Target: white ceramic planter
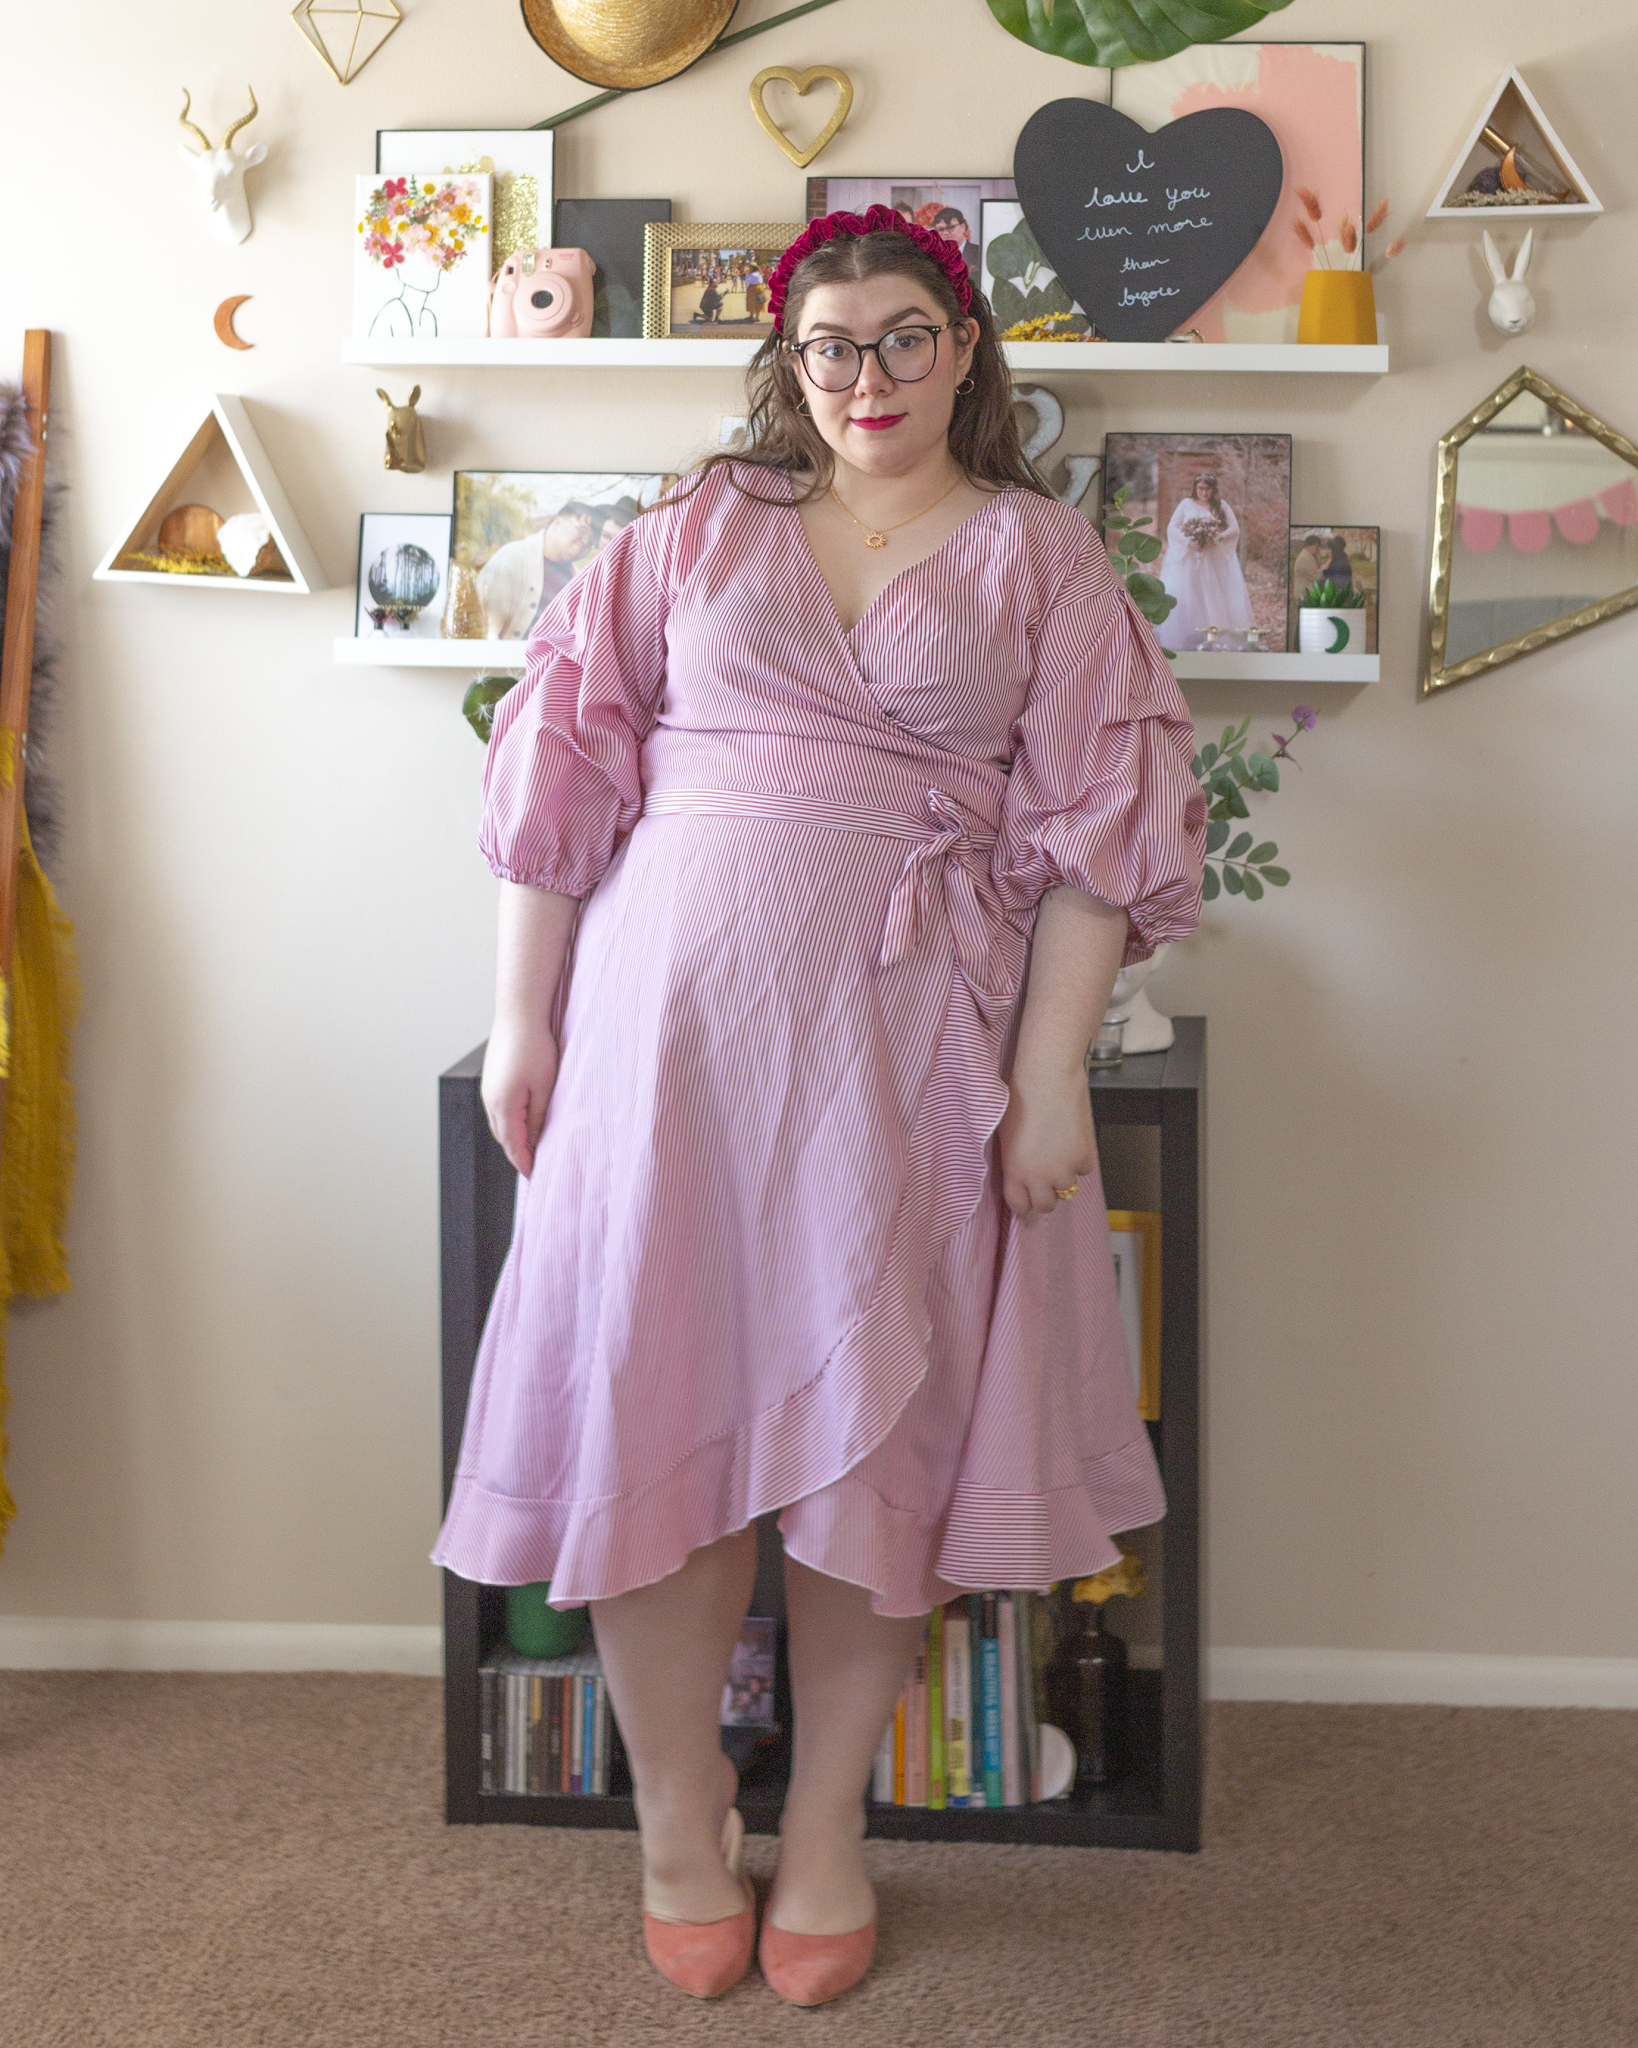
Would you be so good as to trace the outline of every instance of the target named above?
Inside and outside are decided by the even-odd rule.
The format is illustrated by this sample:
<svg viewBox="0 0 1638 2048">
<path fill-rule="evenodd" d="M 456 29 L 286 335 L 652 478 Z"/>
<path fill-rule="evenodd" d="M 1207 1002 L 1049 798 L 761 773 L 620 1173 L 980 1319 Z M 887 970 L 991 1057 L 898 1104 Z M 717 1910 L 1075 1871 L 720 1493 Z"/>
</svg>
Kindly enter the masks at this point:
<svg viewBox="0 0 1638 2048">
<path fill-rule="evenodd" d="M 1366 613 L 1364 608 L 1325 608 L 1303 607 L 1299 609 L 1299 651 L 1306 654 L 1342 653 L 1361 654 L 1366 651 Z"/>
</svg>

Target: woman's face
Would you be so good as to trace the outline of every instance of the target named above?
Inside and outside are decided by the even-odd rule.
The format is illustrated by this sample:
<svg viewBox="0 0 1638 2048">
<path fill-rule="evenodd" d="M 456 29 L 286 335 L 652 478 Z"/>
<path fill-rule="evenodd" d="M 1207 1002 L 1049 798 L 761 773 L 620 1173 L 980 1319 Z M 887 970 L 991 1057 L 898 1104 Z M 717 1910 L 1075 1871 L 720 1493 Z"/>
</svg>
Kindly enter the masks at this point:
<svg viewBox="0 0 1638 2048">
<path fill-rule="evenodd" d="M 1194 486 L 1193 495 L 1197 502 L 1209 507 L 1212 500 L 1211 486 L 1203 480 L 1199 480 Z"/>
<path fill-rule="evenodd" d="M 839 459 L 859 471 L 886 476 L 905 474 L 946 442 L 955 402 L 955 386 L 969 373 L 977 331 L 975 323 L 962 321 L 937 336 L 937 355 L 930 375 L 913 383 L 896 383 L 873 354 L 863 355 L 856 383 L 841 392 L 823 392 L 799 366 L 797 374 L 817 429 Z M 912 324 L 942 329 L 945 318 L 921 284 L 903 275 L 887 274 L 859 282 L 817 286 L 808 293 L 802 305 L 796 342 L 831 334 L 858 343 L 875 342 L 895 328 Z"/>
</svg>

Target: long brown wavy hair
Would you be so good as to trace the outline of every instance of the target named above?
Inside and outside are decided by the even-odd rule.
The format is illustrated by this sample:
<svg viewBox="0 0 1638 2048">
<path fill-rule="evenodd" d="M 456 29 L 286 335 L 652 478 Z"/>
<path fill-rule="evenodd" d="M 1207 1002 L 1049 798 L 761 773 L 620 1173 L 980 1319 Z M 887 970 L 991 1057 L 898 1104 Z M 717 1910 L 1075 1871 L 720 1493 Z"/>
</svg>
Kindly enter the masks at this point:
<svg viewBox="0 0 1638 2048">
<path fill-rule="evenodd" d="M 921 286 L 948 321 L 971 320 L 978 328 L 969 374 L 974 388 L 956 396 L 948 437 L 950 454 L 971 483 L 992 488 L 1014 487 L 1053 496 L 1023 452 L 1013 410 L 1011 377 L 987 300 L 975 289 L 966 316 L 945 271 L 907 237 L 887 230 L 838 238 L 819 244 L 793 271 L 782 310 L 785 334 L 796 334 L 805 297 L 814 287 L 898 274 Z M 711 453 L 687 473 L 670 500 L 688 496 L 715 467 L 810 474 L 812 483 L 796 502 L 807 502 L 829 490 L 836 459 L 807 410 L 801 369 L 778 333 L 766 338 L 748 370 L 749 428 L 742 453 Z M 748 489 L 735 474 L 734 481 L 743 494 L 766 503 L 785 503 Z"/>
</svg>

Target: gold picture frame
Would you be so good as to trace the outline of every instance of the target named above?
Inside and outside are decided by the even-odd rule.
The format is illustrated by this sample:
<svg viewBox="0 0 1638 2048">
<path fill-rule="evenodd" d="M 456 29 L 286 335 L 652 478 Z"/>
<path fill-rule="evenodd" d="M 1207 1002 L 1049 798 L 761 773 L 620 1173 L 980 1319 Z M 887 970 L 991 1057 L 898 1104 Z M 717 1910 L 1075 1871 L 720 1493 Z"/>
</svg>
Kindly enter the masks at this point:
<svg viewBox="0 0 1638 2048">
<path fill-rule="evenodd" d="M 1449 665 L 1445 661 L 1449 624 L 1450 586 L 1456 534 L 1458 454 L 1461 447 L 1523 393 L 1533 394 L 1582 432 L 1591 435 L 1638 472 L 1638 446 L 1528 366 L 1522 366 L 1476 408 L 1439 439 L 1428 606 L 1428 650 L 1419 693 L 1424 698 L 1638 607 L 1638 583 Z"/>
<path fill-rule="evenodd" d="M 1131 1343 L 1128 1310 L 1134 1299 L 1139 1311 L 1138 1356 L 1134 1361 L 1134 1381 L 1139 1417 L 1147 1422 L 1161 1420 L 1162 1219 L 1161 1213 L 1108 1210 L 1108 1221 L 1116 1263 L 1117 1289 L 1122 1301 L 1122 1325 Z M 1141 1245 L 1140 1270 L 1133 1276 L 1124 1271 L 1120 1239 L 1124 1237 Z"/>
<path fill-rule="evenodd" d="M 673 259 L 677 253 L 709 254 L 714 252 L 736 264 L 743 256 L 755 259 L 751 267 L 762 271 L 764 292 L 767 273 L 803 229 L 802 222 L 762 223 L 724 222 L 688 223 L 648 222 L 644 230 L 644 339 L 763 339 L 773 331 L 764 296 L 760 315 L 747 313 L 755 304 L 756 286 L 732 288 L 718 293 L 722 306 L 682 321 L 677 318 L 683 302 L 692 296 L 693 280 L 677 284 Z"/>
</svg>

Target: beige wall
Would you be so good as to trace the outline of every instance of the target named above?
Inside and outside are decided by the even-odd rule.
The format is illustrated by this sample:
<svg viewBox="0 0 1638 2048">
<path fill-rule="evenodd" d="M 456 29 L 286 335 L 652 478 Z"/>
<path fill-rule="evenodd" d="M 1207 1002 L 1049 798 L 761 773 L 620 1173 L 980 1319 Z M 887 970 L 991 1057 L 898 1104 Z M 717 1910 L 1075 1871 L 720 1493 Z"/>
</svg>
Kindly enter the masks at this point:
<svg viewBox="0 0 1638 2048">
<path fill-rule="evenodd" d="M 334 668 L 329 641 L 349 628 L 358 511 L 447 508 L 452 466 L 660 468 L 682 460 L 735 404 L 735 379 L 712 372 L 422 373 L 433 467 L 418 479 L 383 475 L 377 372 L 344 366 L 352 173 L 370 167 L 375 126 L 528 122 L 583 95 L 525 39 L 514 0 L 415 0 L 387 49 L 344 91 L 301 46 L 283 5 L 90 4 L 16 12 L 0 88 L 11 236 L 0 280 L 0 363 L 13 362 L 25 323 L 57 334 L 56 472 L 69 483 L 60 763 L 69 815 L 64 887 L 86 970 L 73 1297 L 14 1319 L 11 1474 L 21 1511 L 0 1569 L 0 1614 L 317 1622 L 433 1621 L 436 1470 L 435 1073 L 485 1033 L 494 886 L 472 849 L 480 750 L 458 718 L 458 676 Z M 1495 76 L 1520 62 L 1612 211 L 1547 233 L 1532 277 L 1542 316 L 1522 345 L 1485 325 L 1476 231 L 1423 225 L 1383 292 L 1396 368 L 1386 380 L 1059 376 L 1074 448 L 1096 449 L 1107 426 L 1291 430 L 1297 516 L 1383 525 L 1385 680 L 1373 689 L 1314 691 L 1323 721 L 1268 820 L 1296 877 L 1280 898 L 1224 907 L 1156 982 L 1163 1006 L 1210 1014 L 1210 1631 L 1218 1644 L 1638 1655 L 1634 1203 L 1633 757 L 1638 620 L 1628 618 L 1424 705 L 1413 691 L 1436 434 L 1526 359 L 1629 432 L 1638 430 L 1630 109 L 1638 36 L 1628 0 L 1544 10 L 1520 1 L 1298 0 L 1273 33 L 1368 37 L 1371 184 L 1417 221 Z M 799 218 L 803 181 L 750 122 L 744 84 L 764 62 L 841 62 L 859 91 L 827 170 L 1003 169 L 1029 110 L 1102 81 L 1012 42 L 977 0 L 848 0 L 564 132 L 560 192 L 674 194 L 680 217 Z M 89 571 L 216 385 L 241 391 L 337 589 L 296 602 L 92 584 Z M 180 85 L 215 129 L 250 78 L 272 158 L 251 180 L 257 230 L 238 251 L 209 239 L 174 147 Z M 1202 722 L 1283 717 L 1288 690 L 1193 688 Z M 210 335 L 216 301 L 242 291 L 253 353 L 230 357 Z"/>
</svg>

